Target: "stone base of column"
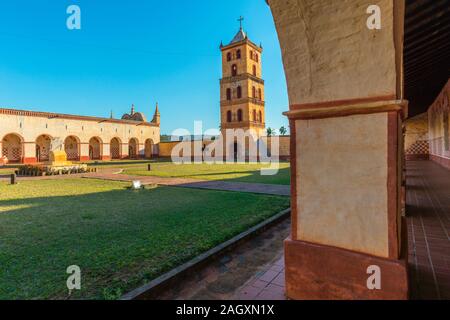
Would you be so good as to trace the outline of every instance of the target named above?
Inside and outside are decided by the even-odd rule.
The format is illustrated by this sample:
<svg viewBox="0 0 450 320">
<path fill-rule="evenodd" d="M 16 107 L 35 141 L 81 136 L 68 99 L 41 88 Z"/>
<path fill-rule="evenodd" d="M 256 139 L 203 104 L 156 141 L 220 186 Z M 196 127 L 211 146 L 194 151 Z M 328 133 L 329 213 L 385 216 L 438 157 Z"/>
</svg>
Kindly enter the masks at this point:
<svg viewBox="0 0 450 320">
<path fill-rule="evenodd" d="M 81 163 L 82 162 L 90 161 L 90 157 L 88 156 L 81 156 L 80 159 Z"/>
<path fill-rule="evenodd" d="M 407 234 L 403 231 L 402 256 L 400 260 L 386 259 L 333 247 L 288 239 L 285 242 L 286 288 L 286 294 L 288 298 L 296 300 L 407 300 L 409 296 L 409 289 L 407 265 L 408 253 Z M 367 272 L 369 266 L 378 266 L 381 270 L 381 290 L 370 290 L 367 286 L 367 281 L 370 276 Z"/>
<path fill-rule="evenodd" d="M 109 156 L 102 156 L 101 159 L 103 161 L 110 161 L 111 159 L 111 157 Z"/>
</svg>

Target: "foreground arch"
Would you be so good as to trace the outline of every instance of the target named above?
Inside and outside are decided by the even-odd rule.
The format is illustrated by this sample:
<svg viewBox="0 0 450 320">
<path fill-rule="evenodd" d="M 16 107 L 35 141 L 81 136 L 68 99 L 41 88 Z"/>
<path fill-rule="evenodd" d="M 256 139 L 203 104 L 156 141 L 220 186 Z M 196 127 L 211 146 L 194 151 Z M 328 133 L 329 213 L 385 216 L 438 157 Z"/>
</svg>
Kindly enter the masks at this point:
<svg viewBox="0 0 450 320">
<path fill-rule="evenodd" d="M 12 133 L 3 137 L 2 142 L 2 157 L 6 157 L 9 162 L 14 163 L 18 163 L 22 162 L 23 158 L 24 150 L 23 138 L 17 134 Z"/>
<path fill-rule="evenodd" d="M 292 235 L 285 245 L 286 281 L 287 296 L 292 299 L 407 299 L 408 293 L 406 229 L 401 217 L 401 132 L 407 104 L 403 99 L 403 75 L 402 68 L 404 0 L 381 0 L 377 2 L 383 18 L 383 27 L 379 30 L 367 28 L 367 0 L 336 1 L 322 0 L 268 0 L 275 22 L 282 51 L 288 89 L 290 109 L 286 114 L 289 118 L 291 131 Z M 383 280 L 381 290 L 369 290 L 367 283 L 369 266 L 381 267 Z"/>
</svg>

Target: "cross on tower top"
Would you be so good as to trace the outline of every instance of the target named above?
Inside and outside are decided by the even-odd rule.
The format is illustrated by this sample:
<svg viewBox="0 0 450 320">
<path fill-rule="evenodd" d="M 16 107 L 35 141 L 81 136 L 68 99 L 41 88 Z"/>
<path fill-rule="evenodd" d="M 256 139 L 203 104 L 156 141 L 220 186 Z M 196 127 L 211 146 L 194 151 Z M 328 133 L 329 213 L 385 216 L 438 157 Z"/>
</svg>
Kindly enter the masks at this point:
<svg viewBox="0 0 450 320">
<path fill-rule="evenodd" d="M 242 22 L 244 21 L 244 17 L 240 16 L 240 18 L 236 21 L 239 21 L 240 25 L 240 29 L 242 29 Z"/>
</svg>

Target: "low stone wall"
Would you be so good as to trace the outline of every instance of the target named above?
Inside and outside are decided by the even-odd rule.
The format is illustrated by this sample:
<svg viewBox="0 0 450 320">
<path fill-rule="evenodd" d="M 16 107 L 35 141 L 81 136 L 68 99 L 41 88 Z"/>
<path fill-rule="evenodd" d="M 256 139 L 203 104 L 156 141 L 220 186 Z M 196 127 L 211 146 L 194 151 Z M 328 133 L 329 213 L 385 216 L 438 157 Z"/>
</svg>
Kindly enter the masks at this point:
<svg viewBox="0 0 450 320">
<path fill-rule="evenodd" d="M 278 154 L 280 160 L 282 160 L 286 161 L 290 159 L 290 136 L 276 136 L 279 140 L 279 148 L 278 152 L 272 150 L 272 137 L 264 137 L 262 138 L 268 149 L 272 155 Z"/>
<path fill-rule="evenodd" d="M 261 138 L 263 142 L 272 156 L 278 155 L 280 160 L 286 161 L 290 159 L 290 136 L 278 136 L 279 142 L 279 150 L 277 151 L 272 150 L 272 143 L 273 137 L 263 137 Z M 171 158 L 174 148 L 178 146 L 188 149 L 194 150 L 194 141 L 175 141 L 173 142 L 161 142 L 159 145 L 159 157 L 164 158 Z M 202 148 L 207 148 L 213 141 L 204 140 L 206 141 L 202 141 Z M 182 156 L 182 154 L 179 155 Z"/>
</svg>

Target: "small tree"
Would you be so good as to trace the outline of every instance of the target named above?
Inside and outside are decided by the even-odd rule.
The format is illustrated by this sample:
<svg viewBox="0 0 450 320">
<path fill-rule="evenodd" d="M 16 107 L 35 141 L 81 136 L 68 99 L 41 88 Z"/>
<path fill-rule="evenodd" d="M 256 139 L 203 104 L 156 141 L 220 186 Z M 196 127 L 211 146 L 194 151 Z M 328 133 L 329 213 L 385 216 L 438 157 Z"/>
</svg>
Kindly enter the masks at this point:
<svg viewBox="0 0 450 320">
<path fill-rule="evenodd" d="M 270 137 L 276 134 L 274 129 L 273 129 L 269 127 L 266 132 L 268 137 Z"/>
<path fill-rule="evenodd" d="M 283 126 L 279 129 L 280 135 L 284 136 L 285 134 L 286 136 L 287 130 L 284 126 Z"/>
</svg>

